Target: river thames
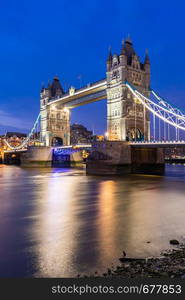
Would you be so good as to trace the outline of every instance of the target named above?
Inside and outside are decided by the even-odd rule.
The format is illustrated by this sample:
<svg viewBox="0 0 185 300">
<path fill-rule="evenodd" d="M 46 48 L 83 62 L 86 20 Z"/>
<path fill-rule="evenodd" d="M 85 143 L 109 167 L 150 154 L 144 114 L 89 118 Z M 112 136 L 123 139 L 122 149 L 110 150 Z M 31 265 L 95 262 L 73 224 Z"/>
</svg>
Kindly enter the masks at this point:
<svg viewBox="0 0 185 300">
<path fill-rule="evenodd" d="M 185 242 L 185 165 L 167 165 L 165 176 L 130 175 L 123 177 L 94 177 L 85 175 L 85 170 L 71 169 L 24 169 L 19 167 L 0 165 L 0 277 L 75 277 L 79 274 L 91 274 L 96 271 L 103 273 L 109 266 L 118 264 L 118 259 L 124 250 L 128 257 L 147 257 L 157 255 L 163 250 L 170 248 L 169 239 L 176 239 Z"/>
</svg>

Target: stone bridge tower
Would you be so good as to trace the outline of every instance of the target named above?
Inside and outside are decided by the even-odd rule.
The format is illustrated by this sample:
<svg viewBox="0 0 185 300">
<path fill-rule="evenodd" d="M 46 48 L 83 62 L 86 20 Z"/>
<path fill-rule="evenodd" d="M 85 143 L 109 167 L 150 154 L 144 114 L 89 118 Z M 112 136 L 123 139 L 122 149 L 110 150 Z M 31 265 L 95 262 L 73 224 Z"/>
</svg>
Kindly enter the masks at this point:
<svg viewBox="0 0 185 300">
<path fill-rule="evenodd" d="M 59 104 L 55 104 L 53 100 L 61 97 L 64 93 L 63 89 L 58 78 L 54 76 L 53 82 L 48 84 L 47 88 L 42 88 L 40 96 L 40 101 L 41 123 L 41 140 L 46 146 L 63 145 L 70 145 L 70 114 L 69 110 L 63 107 Z M 51 98 L 52 100 L 53 104 L 49 104 Z"/>
<path fill-rule="evenodd" d="M 108 140 L 128 141 L 135 140 L 148 140 L 150 136 L 150 119 L 149 112 L 145 110 L 142 104 L 137 101 L 125 85 L 126 81 L 130 83 L 139 91 L 144 95 L 149 96 L 150 80 L 150 63 L 148 54 L 146 51 L 145 59 L 143 63 L 140 60 L 133 47 L 132 41 L 129 37 L 125 42 L 122 42 L 122 46 L 121 53 L 112 55 L 110 51 L 107 61 L 107 122 Z"/>
</svg>

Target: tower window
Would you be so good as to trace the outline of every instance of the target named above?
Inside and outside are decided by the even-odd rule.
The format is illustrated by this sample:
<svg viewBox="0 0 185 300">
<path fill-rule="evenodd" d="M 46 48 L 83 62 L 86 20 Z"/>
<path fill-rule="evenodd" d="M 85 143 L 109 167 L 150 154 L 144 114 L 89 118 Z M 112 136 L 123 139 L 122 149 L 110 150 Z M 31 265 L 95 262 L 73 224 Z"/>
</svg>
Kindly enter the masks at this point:
<svg viewBox="0 0 185 300">
<path fill-rule="evenodd" d="M 118 127 L 115 123 L 114 130 L 115 132 L 113 133 L 117 134 Z"/>
</svg>

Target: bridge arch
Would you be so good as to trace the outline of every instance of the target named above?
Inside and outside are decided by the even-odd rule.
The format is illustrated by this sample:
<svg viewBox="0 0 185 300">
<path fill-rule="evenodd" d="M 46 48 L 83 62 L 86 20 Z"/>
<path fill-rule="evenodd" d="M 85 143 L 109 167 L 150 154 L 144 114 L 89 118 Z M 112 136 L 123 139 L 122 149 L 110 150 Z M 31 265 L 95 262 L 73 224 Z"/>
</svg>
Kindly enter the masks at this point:
<svg viewBox="0 0 185 300">
<path fill-rule="evenodd" d="M 64 142 L 63 144 L 63 138 L 56 136 L 55 135 L 52 139 L 52 146 L 63 146 Z"/>
</svg>

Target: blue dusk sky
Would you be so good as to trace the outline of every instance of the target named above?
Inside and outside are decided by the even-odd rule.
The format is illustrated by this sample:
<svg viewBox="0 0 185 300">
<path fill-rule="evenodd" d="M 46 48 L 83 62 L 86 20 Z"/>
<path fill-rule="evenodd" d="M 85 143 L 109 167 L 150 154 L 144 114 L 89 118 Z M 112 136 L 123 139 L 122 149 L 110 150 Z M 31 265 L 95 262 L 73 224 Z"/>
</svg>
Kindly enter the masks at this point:
<svg viewBox="0 0 185 300">
<path fill-rule="evenodd" d="M 153 1 L 95 0 L 91 1 L 83 0 L 51 0 L 13 1 L 9 0 L 1 2 L 0 19 L 0 38 L 1 42 L 0 53 L 0 133 L 11 130 L 23 132 L 27 132 L 32 125 L 39 112 L 39 95 L 42 83 L 48 84 L 48 80 L 58 75 L 65 91 L 72 85 L 77 88 L 97 80 L 105 78 L 106 66 L 106 60 L 110 44 L 113 51 L 119 53 L 121 46 L 121 40 L 126 37 L 129 33 L 133 41 L 136 52 L 143 59 L 147 47 L 151 62 L 151 86 L 166 99 L 185 110 L 185 18 L 184 14 L 185 8 L 185 1 Z M 106 99 L 102 101 L 77 108 L 72 111 L 72 122 L 77 122 L 83 124 L 98 134 L 104 133 L 106 128 Z"/>
</svg>

